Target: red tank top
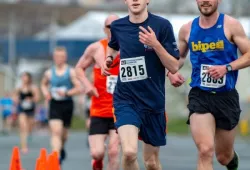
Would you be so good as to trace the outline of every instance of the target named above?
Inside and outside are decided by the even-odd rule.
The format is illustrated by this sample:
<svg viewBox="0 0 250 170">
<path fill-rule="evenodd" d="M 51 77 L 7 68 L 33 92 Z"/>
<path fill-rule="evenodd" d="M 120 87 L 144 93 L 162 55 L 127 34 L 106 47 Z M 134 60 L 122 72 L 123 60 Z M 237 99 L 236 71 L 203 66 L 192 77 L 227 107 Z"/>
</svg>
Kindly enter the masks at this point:
<svg viewBox="0 0 250 170">
<path fill-rule="evenodd" d="M 113 95 L 112 95 L 115 85 L 116 85 L 117 77 L 119 73 L 119 67 L 120 57 L 118 54 L 114 60 L 113 65 L 112 65 L 110 70 L 111 76 L 103 76 L 101 73 L 101 68 L 96 68 L 94 67 L 93 71 L 93 75 L 94 85 L 99 93 L 99 97 L 92 96 L 91 101 L 91 106 L 90 113 L 92 117 L 102 117 L 109 118 L 113 117 L 113 111 L 112 113 L 113 103 Z M 104 39 L 99 41 L 102 45 L 104 49 L 105 55 L 107 50 L 108 44 L 108 40 L 106 39 Z"/>
</svg>

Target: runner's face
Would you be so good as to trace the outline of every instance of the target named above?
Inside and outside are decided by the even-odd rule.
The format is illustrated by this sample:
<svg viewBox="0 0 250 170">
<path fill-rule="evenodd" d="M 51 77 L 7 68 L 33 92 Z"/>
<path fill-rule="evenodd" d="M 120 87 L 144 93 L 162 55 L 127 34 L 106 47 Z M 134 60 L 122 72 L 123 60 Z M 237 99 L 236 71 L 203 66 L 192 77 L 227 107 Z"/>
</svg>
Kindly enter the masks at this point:
<svg viewBox="0 0 250 170">
<path fill-rule="evenodd" d="M 23 74 L 21 77 L 21 79 L 24 84 L 28 84 L 30 81 L 30 79 L 28 75 L 27 74 Z"/>
<path fill-rule="evenodd" d="M 149 0 L 125 0 L 126 5 L 127 3 L 128 9 L 132 14 L 137 15 L 142 13 L 147 7 L 147 4 L 151 1 Z"/>
<path fill-rule="evenodd" d="M 197 2 L 198 7 L 200 12 L 201 12 L 202 15 L 207 16 L 207 17 L 212 15 L 213 13 L 217 11 L 219 3 L 220 3 L 220 0 L 196 0 Z"/>
<path fill-rule="evenodd" d="M 66 63 L 67 55 L 66 57 L 66 52 L 64 51 L 55 51 L 53 55 L 53 59 L 56 65 L 61 65 L 65 63 Z"/>
</svg>

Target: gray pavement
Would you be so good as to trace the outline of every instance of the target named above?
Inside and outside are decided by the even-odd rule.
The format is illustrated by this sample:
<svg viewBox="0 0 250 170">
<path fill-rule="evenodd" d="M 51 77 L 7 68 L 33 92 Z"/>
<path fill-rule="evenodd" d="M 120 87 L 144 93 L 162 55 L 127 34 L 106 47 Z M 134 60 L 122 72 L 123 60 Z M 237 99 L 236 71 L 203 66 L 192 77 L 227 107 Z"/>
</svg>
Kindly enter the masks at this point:
<svg viewBox="0 0 250 170">
<path fill-rule="evenodd" d="M 185 136 L 180 137 L 172 135 L 168 137 L 168 145 L 161 148 L 160 158 L 162 163 L 163 170 L 195 170 L 196 156 L 197 151 L 190 136 Z M 91 160 L 89 154 L 89 150 L 86 144 L 87 134 L 83 132 L 73 132 L 70 136 L 67 146 L 68 155 L 68 159 L 64 163 L 62 169 L 65 170 L 91 170 L 90 164 Z M 38 133 L 34 133 L 32 141 L 30 144 L 30 149 L 27 155 L 21 155 L 22 165 L 25 170 L 34 170 L 35 165 L 35 161 L 39 154 L 39 151 L 41 147 L 49 148 L 49 137 L 47 133 L 36 132 Z M 19 140 L 18 135 L 14 135 L 7 136 L 0 136 L 0 170 L 8 170 L 10 161 L 11 153 L 13 146 L 18 145 Z M 250 170 L 250 145 L 240 139 L 237 139 L 235 147 L 240 157 L 240 166 L 239 170 Z M 142 154 L 141 143 L 140 148 L 138 156 L 141 169 L 144 169 L 142 159 Z M 225 168 L 221 166 L 215 161 L 214 162 L 215 170 L 225 170 Z"/>
</svg>

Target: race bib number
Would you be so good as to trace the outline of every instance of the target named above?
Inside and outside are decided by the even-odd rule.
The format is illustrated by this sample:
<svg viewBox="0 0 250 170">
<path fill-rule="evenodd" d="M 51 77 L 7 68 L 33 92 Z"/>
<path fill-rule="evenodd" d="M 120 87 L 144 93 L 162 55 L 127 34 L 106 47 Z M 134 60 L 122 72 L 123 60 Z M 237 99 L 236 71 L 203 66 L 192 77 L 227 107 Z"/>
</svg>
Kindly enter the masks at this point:
<svg viewBox="0 0 250 170">
<path fill-rule="evenodd" d="M 22 100 L 21 107 L 24 109 L 31 109 L 33 105 L 34 104 L 30 101 L 28 101 L 24 100 L 23 102 Z"/>
<path fill-rule="evenodd" d="M 106 88 L 108 93 L 113 94 L 114 92 L 118 77 L 119 76 L 110 75 L 112 76 L 108 76 L 107 79 L 106 84 Z"/>
<path fill-rule="evenodd" d="M 51 94 L 53 99 L 58 100 L 64 100 L 65 98 L 65 97 L 60 95 L 60 92 L 64 92 L 63 93 L 67 91 L 67 87 L 63 86 L 61 87 L 52 87 L 51 90 Z"/>
<path fill-rule="evenodd" d="M 226 82 L 226 75 L 225 75 L 221 78 L 217 79 L 213 79 L 207 72 L 209 67 L 213 66 L 212 65 L 208 65 L 202 64 L 201 67 L 201 71 L 200 75 L 201 81 L 201 85 L 202 87 L 215 88 L 219 88 L 224 86 Z"/>
<path fill-rule="evenodd" d="M 121 59 L 120 64 L 120 78 L 121 82 L 124 82 L 137 81 L 146 79 L 148 76 L 147 77 L 147 72 L 146 68 L 145 59 L 143 55 L 142 57 L 138 57 L 125 59 Z"/>
</svg>

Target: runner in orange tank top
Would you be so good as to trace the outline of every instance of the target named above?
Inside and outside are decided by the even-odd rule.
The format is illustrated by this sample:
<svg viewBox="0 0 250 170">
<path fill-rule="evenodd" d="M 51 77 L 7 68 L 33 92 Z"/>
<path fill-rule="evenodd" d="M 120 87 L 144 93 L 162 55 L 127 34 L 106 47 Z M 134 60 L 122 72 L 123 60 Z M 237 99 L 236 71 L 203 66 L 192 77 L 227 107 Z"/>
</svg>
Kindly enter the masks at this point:
<svg viewBox="0 0 250 170">
<path fill-rule="evenodd" d="M 97 89 L 99 95 L 98 97 L 94 96 L 92 96 L 91 112 L 91 116 L 93 117 L 112 118 L 113 116 L 112 110 L 113 106 L 113 98 L 112 94 L 114 90 L 116 84 L 118 72 L 119 72 L 119 58 L 120 57 L 116 58 L 112 68 L 111 69 L 111 76 L 106 77 L 106 76 L 101 75 L 101 69 L 98 67 L 94 67 L 93 70 L 94 76 L 93 74 L 94 81 L 93 83 L 95 88 Z M 107 38 L 99 41 L 99 42 L 103 47 L 105 53 L 106 51 L 108 42 Z M 105 57 L 104 55 L 103 58 Z"/>
<path fill-rule="evenodd" d="M 108 151 L 109 161 L 107 167 L 108 170 L 119 170 L 119 158 L 120 142 L 115 130 L 114 124 L 113 111 L 113 95 L 112 95 L 116 85 L 118 72 L 119 72 L 119 56 L 116 57 L 116 59 L 110 69 L 111 75 L 107 77 L 101 74 L 101 67 L 105 59 L 108 43 L 111 37 L 110 28 L 111 23 L 118 18 L 116 15 L 109 15 L 105 21 L 105 26 L 104 31 L 108 38 L 96 42 L 88 46 L 83 55 L 78 62 L 76 66 L 76 73 L 78 78 L 83 84 L 85 89 L 85 93 L 91 97 L 90 117 L 89 142 L 90 149 L 91 155 L 93 159 L 92 164 L 93 170 L 103 170 L 103 161 L 105 153 L 105 141 L 109 135 Z M 92 84 L 86 76 L 85 70 L 92 65 L 94 63 L 93 74 L 93 82 Z"/>
</svg>

